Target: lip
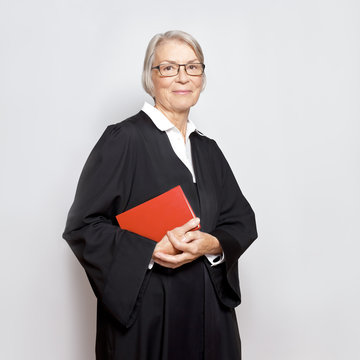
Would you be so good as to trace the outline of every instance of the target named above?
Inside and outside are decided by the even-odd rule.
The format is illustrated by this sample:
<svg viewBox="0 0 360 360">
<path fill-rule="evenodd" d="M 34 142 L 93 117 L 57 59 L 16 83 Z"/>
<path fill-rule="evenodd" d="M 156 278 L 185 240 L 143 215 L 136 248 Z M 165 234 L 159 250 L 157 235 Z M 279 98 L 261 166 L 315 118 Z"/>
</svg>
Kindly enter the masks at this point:
<svg viewBox="0 0 360 360">
<path fill-rule="evenodd" d="M 179 95 L 184 95 L 189 94 L 193 91 L 190 90 L 176 90 L 172 92 Z"/>
</svg>

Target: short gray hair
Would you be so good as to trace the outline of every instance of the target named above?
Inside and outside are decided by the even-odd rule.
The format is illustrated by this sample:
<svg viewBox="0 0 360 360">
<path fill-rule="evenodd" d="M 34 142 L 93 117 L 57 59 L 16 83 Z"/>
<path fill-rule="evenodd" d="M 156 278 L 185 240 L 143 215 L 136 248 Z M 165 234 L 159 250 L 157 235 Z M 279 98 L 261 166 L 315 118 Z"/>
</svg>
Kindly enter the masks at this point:
<svg viewBox="0 0 360 360">
<path fill-rule="evenodd" d="M 194 37 L 187 33 L 179 30 L 175 30 L 162 33 L 156 34 L 150 41 L 147 48 L 144 60 L 142 78 L 142 83 L 143 87 L 148 94 L 153 97 L 154 86 L 152 79 L 152 70 L 155 53 L 158 46 L 162 43 L 168 40 L 178 40 L 183 42 L 187 44 L 192 48 L 200 62 L 204 64 L 204 56 L 200 45 Z M 205 72 L 203 75 L 203 89 L 205 88 L 206 78 Z"/>
</svg>

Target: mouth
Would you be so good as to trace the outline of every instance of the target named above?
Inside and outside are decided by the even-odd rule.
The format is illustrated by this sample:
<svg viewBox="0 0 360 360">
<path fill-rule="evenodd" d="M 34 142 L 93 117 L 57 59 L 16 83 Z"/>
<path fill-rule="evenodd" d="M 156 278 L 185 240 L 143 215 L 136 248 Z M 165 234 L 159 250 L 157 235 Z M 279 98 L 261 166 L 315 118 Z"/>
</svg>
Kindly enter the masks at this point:
<svg viewBox="0 0 360 360">
<path fill-rule="evenodd" d="M 191 93 L 193 91 L 189 90 L 176 90 L 172 92 L 178 95 L 186 95 Z"/>
</svg>

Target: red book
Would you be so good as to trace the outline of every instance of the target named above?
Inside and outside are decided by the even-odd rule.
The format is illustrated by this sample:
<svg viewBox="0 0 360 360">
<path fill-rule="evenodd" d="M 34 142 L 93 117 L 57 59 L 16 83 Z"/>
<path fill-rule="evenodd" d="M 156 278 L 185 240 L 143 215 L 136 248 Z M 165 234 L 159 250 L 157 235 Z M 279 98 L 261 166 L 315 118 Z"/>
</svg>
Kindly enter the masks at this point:
<svg viewBox="0 0 360 360">
<path fill-rule="evenodd" d="M 128 210 L 116 216 L 116 218 L 121 228 L 158 242 L 165 236 L 166 232 L 175 228 L 181 226 L 193 218 L 195 218 L 195 215 L 180 185 L 158 196 Z M 200 229 L 200 225 L 199 225 L 192 230 Z"/>
</svg>

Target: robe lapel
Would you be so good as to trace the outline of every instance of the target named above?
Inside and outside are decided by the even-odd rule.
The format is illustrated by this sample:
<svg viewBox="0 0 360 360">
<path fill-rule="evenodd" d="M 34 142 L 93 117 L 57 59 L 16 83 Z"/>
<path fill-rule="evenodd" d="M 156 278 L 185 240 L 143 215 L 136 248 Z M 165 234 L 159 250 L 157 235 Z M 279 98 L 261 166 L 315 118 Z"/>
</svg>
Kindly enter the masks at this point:
<svg viewBox="0 0 360 360">
<path fill-rule="evenodd" d="M 212 180 L 213 178 L 211 171 L 211 159 L 208 146 L 205 147 L 199 134 L 193 133 L 191 136 L 191 141 L 192 157 L 193 163 L 197 184 L 199 197 L 201 217 L 201 230 L 205 232 L 209 232 L 213 230 L 216 224 L 216 216 L 217 206 L 215 186 Z"/>
</svg>

